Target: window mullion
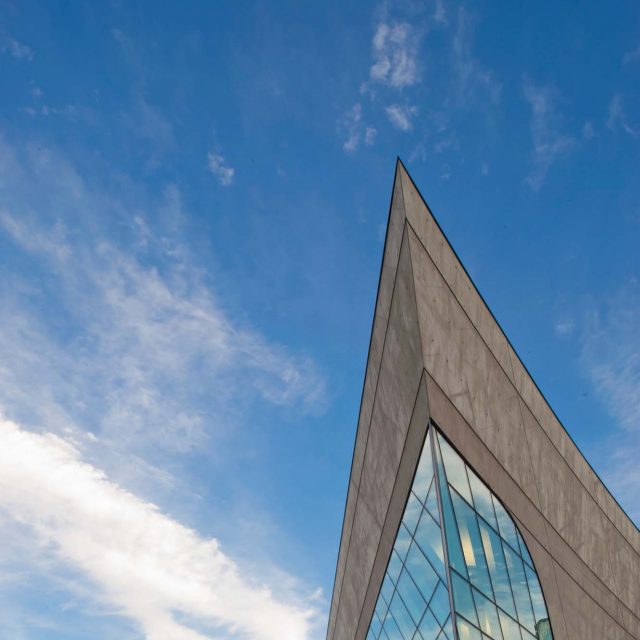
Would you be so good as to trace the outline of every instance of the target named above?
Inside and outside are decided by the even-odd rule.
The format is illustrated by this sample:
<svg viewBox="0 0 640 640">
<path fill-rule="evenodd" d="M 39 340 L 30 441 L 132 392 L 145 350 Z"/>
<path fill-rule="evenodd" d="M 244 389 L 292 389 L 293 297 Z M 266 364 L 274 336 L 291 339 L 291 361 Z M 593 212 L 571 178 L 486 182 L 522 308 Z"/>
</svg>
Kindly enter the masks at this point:
<svg viewBox="0 0 640 640">
<path fill-rule="evenodd" d="M 428 435 L 431 452 L 437 496 L 444 558 L 446 576 L 448 581 L 447 588 L 449 599 L 451 614 L 452 627 L 455 640 L 459 640 L 456 622 L 451 575 L 451 570 L 448 557 L 448 552 L 445 528 L 445 523 L 444 512 L 441 493 L 440 479 L 438 469 L 438 459 L 435 448 L 435 429 L 432 424 L 428 424 Z"/>
</svg>

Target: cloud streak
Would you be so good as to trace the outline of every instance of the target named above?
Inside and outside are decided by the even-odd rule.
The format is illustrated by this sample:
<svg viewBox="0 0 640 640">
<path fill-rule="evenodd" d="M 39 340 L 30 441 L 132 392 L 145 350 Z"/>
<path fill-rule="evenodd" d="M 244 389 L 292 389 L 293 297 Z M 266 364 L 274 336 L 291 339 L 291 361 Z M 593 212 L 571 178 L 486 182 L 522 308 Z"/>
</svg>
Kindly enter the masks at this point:
<svg viewBox="0 0 640 640">
<path fill-rule="evenodd" d="M 624 104 L 622 96 L 618 94 L 614 95 L 609 104 L 608 110 L 607 123 L 606 121 L 607 128 L 613 131 L 621 130 L 629 136 L 636 137 L 640 136 L 640 128 L 629 123 L 627 115 L 624 108 Z"/>
<path fill-rule="evenodd" d="M 82 572 L 98 590 L 100 603 L 110 605 L 113 612 L 132 618 L 149 640 L 202 640 L 220 636 L 220 632 L 260 640 L 302 640 L 307 638 L 315 611 L 308 603 L 286 604 L 278 598 L 268 586 L 247 580 L 237 565 L 223 552 L 215 539 L 202 537 L 164 514 L 154 505 L 140 499 L 111 482 L 99 469 L 83 461 L 79 450 L 74 444 L 51 433 L 35 434 L 0 416 L 0 509 L 14 520 L 27 526 L 34 539 L 34 548 L 51 549 L 59 561 Z"/>
<path fill-rule="evenodd" d="M 362 103 L 356 102 L 353 107 L 346 112 L 339 124 L 340 129 L 345 132 L 346 138 L 343 144 L 343 150 L 348 153 L 354 153 L 363 141 L 366 146 L 373 146 L 377 135 L 377 131 L 374 127 L 365 125 L 362 116 Z"/>
<path fill-rule="evenodd" d="M 401 105 L 394 104 L 387 107 L 385 110 L 391 124 L 396 128 L 404 132 L 410 131 L 413 127 L 412 120 L 417 113 L 417 107 L 413 106 Z"/>
<path fill-rule="evenodd" d="M 192 496 L 173 491 L 182 480 L 180 472 L 191 451 L 213 464 L 223 450 L 225 436 L 242 428 L 247 412 L 271 406 L 295 409 L 297 414 L 321 411 L 325 401 L 325 381 L 311 358 L 290 351 L 235 318 L 214 289 L 215 274 L 202 269 L 183 232 L 184 209 L 179 189 L 169 184 L 163 193 L 150 196 L 133 183 L 116 192 L 99 188 L 54 150 L 27 144 L 15 147 L 0 139 L 0 240 L 6 264 L 21 264 L 20 269 L 6 268 L 0 286 L 0 505 L 3 539 L 19 537 L 25 526 L 34 536 L 29 553 L 52 545 L 62 567 L 75 567 L 98 588 L 90 590 L 96 601 L 134 619 L 148 638 L 196 640 L 225 637 L 280 638 L 284 629 L 292 639 L 308 638 L 311 609 L 274 579 L 262 579 L 221 552 L 216 541 L 193 532 L 135 494 L 163 496 L 168 503 Z M 41 562 L 39 580 L 57 580 L 60 568 Z M 3 564 L 29 558 L 2 553 Z M 77 588 L 80 578 L 72 577 L 68 588 Z M 255 562 L 269 561 L 256 552 Z M 265 585 L 273 585 L 278 598 Z"/>
<path fill-rule="evenodd" d="M 527 177 L 525 181 L 533 191 L 539 191 L 552 165 L 562 156 L 569 152 L 576 145 L 576 140 L 571 136 L 560 133 L 558 127 L 559 115 L 553 97 L 553 91 L 550 87 L 536 86 L 526 78 L 523 85 L 524 99 L 529 103 L 531 110 L 530 127 L 533 145 L 532 159 L 533 163 L 533 170 Z"/>
<path fill-rule="evenodd" d="M 609 441 L 609 457 L 605 467 L 605 475 L 612 488 L 636 522 L 640 522 L 640 501 L 637 489 L 640 484 L 640 470 L 637 459 L 637 453 L 640 448 L 640 335 L 638 331 L 640 324 L 640 282 L 633 279 L 627 283 L 599 309 L 592 310 L 588 317 L 582 340 L 582 350 L 581 361 L 602 402 L 619 427 Z"/>
<path fill-rule="evenodd" d="M 209 152 L 208 157 L 208 166 L 210 171 L 218 180 L 222 187 L 227 187 L 231 185 L 233 181 L 235 173 L 235 169 L 229 166 L 225 158 L 221 154 L 213 152 Z"/>
<path fill-rule="evenodd" d="M 473 45 L 474 25 L 472 19 L 464 8 L 460 7 L 458 11 L 456 26 L 452 41 L 453 66 L 457 79 L 459 94 L 463 99 L 467 99 L 479 90 L 486 92 L 493 103 L 497 103 L 500 99 L 501 93 L 501 84 L 490 70 L 486 69 L 473 55 Z"/>
<path fill-rule="evenodd" d="M 43 423 L 60 429 L 76 423 L 102 437 L 125 446 L 148 445 L 172 451 L 188 451 L 238 420 L 235 407 L 262 401 L 307 412 L 321 408 L 325 395 L 324 380 L 311 360 L 272 343 L 248 327 L 234 322 L 175 228 L 184 214 L 179 190 L 169 186 L 160 200 L 126 221 L 129 226 L 129 246 L 114 243 L 99 222 L 130 207 L 109 195 L 92 192 L 72 166 L 53 154 L 23 164 L 11 148 L 4 146 L 5 189 L 0 208 L 0 229 L 31 262 L 31 268 L 45 272 L 53 285 L 46 290 L 24 291 L 18 276 L 2 293 L 0 352 L 0 403 L 31 424 Z M 52 331 L 38 309 L 48 304 L 62 314 L 68 327 L 64 336 Z M 33 180 L 32 194 L 48 194 L 50 203 L 19 198 L 29 190 L 28 180 Z M 146 222 L 155 218 L 168 220 L 166 234 Z M 65 211 L 66 221 L 58 219 L 58 206 Z M 94 212 L 88 229 L 85 211 Z"/>
<path fill-rule="evenodd" d="M 420 78 L 417 57 L 421 39 L 421 33 L 413 26 L 405 22 L 389 24 L 382 22 L 378 26 L 373 38 L 372 45 L 374 58 L 374 62 L 370 70 L 370 77 L 372 81 L 381 83 L 396 89 L 401 89 L 418 83 Z"/>
<path fill-rule="evenodd" d="M 0 40 L 0 51 L 9 55 L 18 60 L 22 60 L 31 61 L 34 57 L 34 52 L 29 46 L 8 35 L 4 35 Z"/>
</svg>

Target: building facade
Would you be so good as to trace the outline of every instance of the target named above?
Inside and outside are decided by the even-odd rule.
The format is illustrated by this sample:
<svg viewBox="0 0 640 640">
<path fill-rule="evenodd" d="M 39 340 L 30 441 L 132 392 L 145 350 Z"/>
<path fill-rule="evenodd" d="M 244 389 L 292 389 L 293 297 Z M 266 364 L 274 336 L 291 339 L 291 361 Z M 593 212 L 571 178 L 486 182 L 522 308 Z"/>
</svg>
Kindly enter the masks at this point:
<svg viewBox="0 0 640 640">
<path fill-rule="evenodd" d="M 476 289 L 400 161 L 396 171 L 343 524 L 326 640 L 640 640 L 640 534 L 585 460 L 545 400 Z"/>
</svg>

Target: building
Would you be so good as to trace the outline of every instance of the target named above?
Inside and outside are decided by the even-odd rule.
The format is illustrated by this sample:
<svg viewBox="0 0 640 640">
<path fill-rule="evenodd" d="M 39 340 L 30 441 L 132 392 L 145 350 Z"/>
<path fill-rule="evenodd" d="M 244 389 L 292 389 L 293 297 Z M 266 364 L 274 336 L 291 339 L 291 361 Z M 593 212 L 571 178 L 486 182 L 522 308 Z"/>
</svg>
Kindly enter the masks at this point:
<svg viewBox="0 0 640 640">
<path fill-rule="evenodd" d="M 402 164 L 397 165 L 356 437 L 327 634 L 327 640 L 455 640 L 540 640 L 640 640 L 640 534 L 586 461 L 544 399 L 464 269 Z"/>
</svg>

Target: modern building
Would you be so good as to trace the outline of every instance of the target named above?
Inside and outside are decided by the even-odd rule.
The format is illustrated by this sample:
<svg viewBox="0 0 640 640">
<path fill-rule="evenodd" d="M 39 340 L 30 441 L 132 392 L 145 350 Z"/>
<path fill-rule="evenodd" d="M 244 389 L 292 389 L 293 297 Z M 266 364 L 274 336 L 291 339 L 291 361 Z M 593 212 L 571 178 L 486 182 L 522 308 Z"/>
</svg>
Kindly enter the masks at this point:
<svg viewBox="0 0 640 640">
<path fill-rule="evenodd" d="M 479 294 L 402 164 L 397 165 L 355 444 L 327 634 L 327 640 L 619 640 L 640 639 L 640 534 L 586 461 L 552 411 Z"/>
</svg>

